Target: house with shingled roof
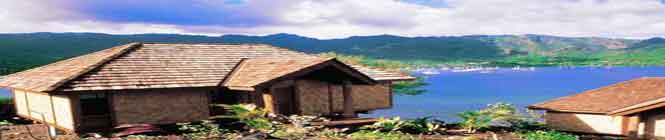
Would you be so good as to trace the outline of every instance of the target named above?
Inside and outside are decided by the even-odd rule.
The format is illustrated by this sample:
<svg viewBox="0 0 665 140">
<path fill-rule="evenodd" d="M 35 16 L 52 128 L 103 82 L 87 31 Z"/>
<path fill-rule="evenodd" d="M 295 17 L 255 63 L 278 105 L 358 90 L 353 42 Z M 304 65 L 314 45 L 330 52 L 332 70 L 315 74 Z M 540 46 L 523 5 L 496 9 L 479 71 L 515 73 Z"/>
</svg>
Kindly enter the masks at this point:
<svg viewBox="0 0 665 140">
<path fill-rule="evenodd" d="M 353 118 L 357 113 L 392 107 L 392 97 L 391 86 L 393 81 L 410 80 L 415 78 L 405 74 L 341 62 L 334 58 L 324 58 L 282 48 L 259 44 L 180 44 L 132 43 L 68 59 L 6 76 L 0 83 L 0 87 L 11 89 L 18 116 L 54 126 L 67 132 L 75 133 L 98 130 L 126 124 L 167 124 L 200 120 L 205 119 L 222 111 L 210 104 L 225 104 L 252 103 L 273 113 L 286 114 L 319 115 L 340 115 Z"/>
<path fill-rule="evenodd" d="M 646 77 L 622 82 L 612 85 L 587 91 L 574 95 L 551 100 L 529 106 L 530 109 L 545 111 L 544 119 L 547 125 L 558 130 L 573 132 L 625 136 L 631 139 L 661 139 L 665 138 L 665 78 Z"/>
</svg>

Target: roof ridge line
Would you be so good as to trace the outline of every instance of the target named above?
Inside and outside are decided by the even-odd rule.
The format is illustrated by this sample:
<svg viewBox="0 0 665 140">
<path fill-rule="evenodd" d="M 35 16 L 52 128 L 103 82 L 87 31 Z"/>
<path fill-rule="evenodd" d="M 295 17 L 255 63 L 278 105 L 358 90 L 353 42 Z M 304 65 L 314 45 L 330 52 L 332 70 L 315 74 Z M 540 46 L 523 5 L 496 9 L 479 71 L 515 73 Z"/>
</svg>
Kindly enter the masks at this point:
<svg viewBox="0 0 665 140">
<path fill-rule="evenodd" d="M 102 50 L 103 51 L 111 49 L 118 47 L 127 46 L 127 47 L 112 55 L 97 62 L 84 68 L 79 72 L 73 75 L 67 77 L 63 79 L 48 87 L 45 91 L 46 92 L 55 90 L 66 83 L 83 75 L 103 65 L 108 62 L 117 58 L 122 55 L 127 53 L 134 49 L 143 45 L 143 43 L 137 42 L 127 44 L 118 46 Z M 102 51 L 97 51 L 100 52 Z"/>
<path fill-rule="evenodd" d="M 237 71 L 241 69 L 245 64 L 248 59 L 251 59 L 249 58 L 241 58 L 234 66 L 228 74 L 227 73 L 223 79 L 222 79 L 218 85 L 220 87 L 225 87 L 227 82 L 232 79 L 235 74 L 237 74 Z"/>
</svg>

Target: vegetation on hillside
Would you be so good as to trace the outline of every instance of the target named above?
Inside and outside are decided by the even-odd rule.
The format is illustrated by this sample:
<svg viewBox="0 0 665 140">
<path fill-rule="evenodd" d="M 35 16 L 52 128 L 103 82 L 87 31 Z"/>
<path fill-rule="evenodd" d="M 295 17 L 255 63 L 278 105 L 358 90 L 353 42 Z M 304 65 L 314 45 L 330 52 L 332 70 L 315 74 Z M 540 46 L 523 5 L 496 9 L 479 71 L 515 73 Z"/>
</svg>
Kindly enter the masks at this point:
<svg viewBox="0 0 665 140">
<path fill-rule="evenodd" d="M 195 43 L 259 43 L 272 45 L 310 53 L 317 53 L 330 52 L 376 59 L 364 64 L 386 67 L 402 67 L 406 64 L 412 65 L 426 65 L 480 63 L 486 63 L 501 66 L 525 65 L 530 66 L 602 65 L 664 65 L 665 39 L 659 38 L 644 40 L 614 39 L 586 37 L 561 37 L 541 35 L 498 35 L 476 36 L 442 37 L 405 37 L 388 35 L 368 36 L 357 36 L 340 39 L 328 39 L 324 40 L 288 34 L 277 34 L 265 36 L 227 35 L 218 37 L 166 34 L 115 35 L 94 33 L 29 33 L 27 34 L 0 34 L 0 75 L 5 75 L 68 58 L 131 42 Z M 395 60 L 389 63 L 383 62 L 385 60 Z"/>
</svg>

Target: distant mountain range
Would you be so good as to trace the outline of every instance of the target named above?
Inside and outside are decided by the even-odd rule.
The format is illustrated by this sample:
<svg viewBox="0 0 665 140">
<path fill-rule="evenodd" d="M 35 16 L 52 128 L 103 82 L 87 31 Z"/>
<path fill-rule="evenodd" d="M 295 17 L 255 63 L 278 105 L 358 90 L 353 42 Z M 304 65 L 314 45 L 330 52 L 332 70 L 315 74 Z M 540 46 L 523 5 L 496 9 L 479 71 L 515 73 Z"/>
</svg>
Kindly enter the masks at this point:
<svg viewBox="0 0 665 140">
<path fill-rule="evenodd" d="M 339 39 L 318 39 L 289 34 L 276 34 L 264 36 L 226 35 L 217 37 L 188 35 L 166 34 L 115 35 L 96 33 L 26 33 L 24 34 L 0 34 L 0 73 L 9 73 L 27 68 L 45 64 L 58 60 L 91 52 L 131 42 L 199 43 L 259 43 L 288 48 L 309 53 L 332 52 L 353 55 L 362 55 L 375 58 L 409 61 L 419 61 L 442 62 L 495 61 L 514 62 L 508 60 L 535 57 L 540 58 L 548 58 L 543 61 L 562 61 L 560 60 L 550 60 L 549 58 L 580 58 L 586 60 L 603 61 L 624 60 L 628 62 L 647 61 L 653 61 L 644 64 L 665 64 L 660 58 L 665 58 L 665 38 L 655 38 L 643 40 L 625 39 L 616 39 L 592 37 L 565 37 L 542 35 L 483 35 L 461 36 L 423 37 L 406 37 L 390 35 L 364 36 L 356 36 Z"/>
</svg>

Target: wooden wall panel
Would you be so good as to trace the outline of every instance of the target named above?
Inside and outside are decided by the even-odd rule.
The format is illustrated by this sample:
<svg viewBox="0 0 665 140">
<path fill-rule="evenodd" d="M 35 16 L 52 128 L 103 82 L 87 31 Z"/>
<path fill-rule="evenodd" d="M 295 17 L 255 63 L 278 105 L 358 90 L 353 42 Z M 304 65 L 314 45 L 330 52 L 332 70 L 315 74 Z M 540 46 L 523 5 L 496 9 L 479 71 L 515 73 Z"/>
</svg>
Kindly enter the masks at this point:
<svg viewBox="0 0 665 140">
<path fill-rule="evenodd" d="M 330 86 L 331 92 L 333 99 L 333 112 L 335 112 L 339 113 L 343 112 L 344 106 L 344 102 L 343 89 L 342 85 L 336 84 L 331 84 Z"/>
<path fill-rule="evenodd" d="M 29 116 L 35 119 L 43 121 L 50 123 L 55 124 L 55 119 L 53 115 L 50 97 L 47 93 L 42 93 L 28 92 L 30 91 L 26 92 L 28 104 L 29 111 Z"/>
<path fill-rule="evenodd" d="M 273 95 L 269 93 L 263 93 L 262 96 L 264 104 L 264 109 L 269 112 L 273 112 L 274 113 L 276 111 L 274 106 L 275 104 L 273 99 Z"/>
<path fill-rule="evenodd" d="M 26 94 L 24 91 L 18 90 L 12 90 L 13 94 L 14 101 L 16 112 L 19 115 L 25 116 L 29 116 L 29 112 L 27 103 L 26 98 Z"/>
<path fill-rule="evenodd" d="M 64 128 L 74 130 L 75 128 L 74 117 L 72 112 L 71 103 L 71 99 L 66 96 L 52 96 L 52 98 L 54 113 L 56 116 L 57 125 Z"/>
<path fill-rule="evenodd" d="M 352 91 L 352 95 L 354 99 L 354 103 L 353 104 L 355 108 L 353 109 L 360 111 L 368 111 L 378 109 L 383 109 L 392 107 L 391 98 L 390 84 L 376 84 L 374 85 L 353 85 Z"/>
<path fill-rule="evenodd" d="M 299 96 L 300 110 L 301 114 L 306 115 L 317 115 L 326 114 L 330 113 L 329 107 L 328 92 L 328 84 L 324 82 L 313 80 L 296 80 L 296 96 Z"/>
<path fill-rule="evenodd" d="M 209 106 L 207 94 L 208 90 L 202 89 L 160 89 L 156 90 L 141 90 L 124 93 L 115 93 L 112 98 L 113 110 L 115 114 L 115 120 L 116 124 L 134 124 L 138 123 L 157 124 L 165 124 L 194 121 L 206 119 L 209 117 Z"/>
<path fill-rule="evenodd" d="M 623 133 L 622 129 L 623 125 L 624 117 L 620 116 L 610 116 L 604 115 L 586 114 L 568 113 L 554 112 L 546 112 L 545 119 L 547 125 L 555 129 L 564 131 L 581 132 L 587 133 L 608 134 L 620 135 Z"/>
</svg>

